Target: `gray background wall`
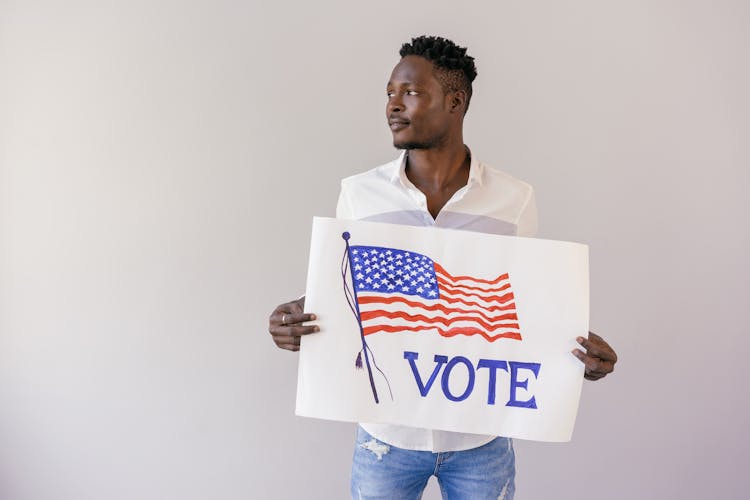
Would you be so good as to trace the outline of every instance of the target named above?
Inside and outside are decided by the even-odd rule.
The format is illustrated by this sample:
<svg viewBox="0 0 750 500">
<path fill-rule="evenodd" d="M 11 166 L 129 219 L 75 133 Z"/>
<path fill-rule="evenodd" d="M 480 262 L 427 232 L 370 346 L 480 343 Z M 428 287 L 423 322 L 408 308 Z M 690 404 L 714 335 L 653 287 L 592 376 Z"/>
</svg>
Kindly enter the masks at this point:
<svg viewBox="0 0 750 500">
<path fill-rule="evenodd" d="M 543 237 L 582 241 L 591 246 L 592 328 L 608 338 L 622 358 L 613 376 L 585 385 L 574 440 L 568 444 L 518 443 L 518 498 L 746 498 L 749 409 L 747 381 L 750 230 L 747 222 L 750 155 L 750 9 L 745 1 L 592 0 L 469 2 L 203 2 L 45 1 L 0 3 L 0 497 L 7 500 L 346 498 L 354 426 L 294 417 L 296 355 L 275 349 L 265 329 L 271 308 L 303 291 L 311 216 L 333 214 L 339 179 L 394 157 L 383 114 L 385 84 L 401 43 L 416 34 L 442 34 L 468 46 L 480 69 L 465 136 L 476 155 L 537 187 Z"/>
</svg>

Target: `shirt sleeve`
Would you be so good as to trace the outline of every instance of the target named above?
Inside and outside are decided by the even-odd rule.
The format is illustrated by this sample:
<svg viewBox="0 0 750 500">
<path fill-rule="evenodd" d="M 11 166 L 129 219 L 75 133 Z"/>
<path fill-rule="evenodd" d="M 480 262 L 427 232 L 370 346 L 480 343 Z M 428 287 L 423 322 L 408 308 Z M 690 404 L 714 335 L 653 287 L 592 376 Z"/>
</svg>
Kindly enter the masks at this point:
<svg viewBox="0 0 750 500">
<path fill-rule="evenodd" d="M 517 236 L 532 237 L 536 236 L 538 228 L 538 215 L 534 191 L 532 189 L 525 205 L 520 214 L 517 225 Z"/>
<path fill-rule="evenodd" d="M 341 219 L 353 219 L 353 213 L 354 213 L 346 185 L 342 180 L 336 211 L 336 218 Z"/>
</svg>

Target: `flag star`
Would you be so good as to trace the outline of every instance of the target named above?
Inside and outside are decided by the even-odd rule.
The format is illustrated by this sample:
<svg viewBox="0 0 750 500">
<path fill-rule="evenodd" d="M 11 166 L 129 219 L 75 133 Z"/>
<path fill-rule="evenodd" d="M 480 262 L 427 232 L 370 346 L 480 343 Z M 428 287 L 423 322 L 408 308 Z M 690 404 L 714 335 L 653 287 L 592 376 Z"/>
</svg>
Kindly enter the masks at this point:
<svg viewBox="0 0 750 500">
<path fill-rule="evenodd" d="M 369 256 L 368 255 L 368 252 L 366 251 L 361 254 L 365 257 Z"/>
<path fill-rule="evenodd" d="M 387 278 L 384 278 L 380 280 L 381 284 L 387 284 L 389 282 Z"/>
<path fill-rule="evenodd" d="M 395 269 L 395 265 L 394 267 L 392 264 L 387 267 L 387 268 L 392 271 Z"/>
<path fill-rule="evenodd" d="M 436 281 L 436 279 L 434 278 L 430 278 L 430 283 L 433 283 L 433 285 Z"/>
<path fill-rule="evenodd" d="M 389 256 L 387 259 L 388 262 L 392 262 L 394 259 L 394 257 L 393 256 Z"/>
<path fill-rule="evenodd" d="M 413 280 L 410 284 L 413 286 L 416 286 L 417 284 L 417 282 Z"/>
<path fill-rule="evenodd" d="M 389 249 L 386 253 L 387 255 L 391 255 L 392 253 L 391 249 L 390 251 Z"/>
<path fill-rule="evenodd" d="M 413 259 L 409 258 L 407 258 L 406 261 L 410 263 L 413 262 Z"/>
<path fill-rule="evenodd" d="M 402 260 L 403 257 L 402 254 L 397 254 L 396 257 L 397 260 Z"/>
<path fill-rule="evenodd" d="M 359 257 L 355 257 L 353 260 L 354 262 L 358 262 L 360 261 Z"/>
<path fill-rule="evenodd" d="M 428 293 L 429 296 L 435 296 L 436 294 L 436 292 L 434 290 L 430 290 Z"/>
<path fill-rule="evenodd" d="M 356 276 L 357 281 L 358 280 L 362 280 L 364 277 L 364 275 L 360 273 L 359 272 Z"/>
<path fill-rule="evenodd" d="M 370 260 L 368 259 L 367 259 L 363 262 L 367 265 L 371 264 L 370 263 Z"/>
<path fill-rule="evenodd" d="M 397 275 L 402 275 L 404 274 L 402 270 L 401 269 L 397 269 L 396 272 Z"/>
<path fill-rule="evenodd" d="M 354 267 L 355 270 L 361 270 L 362 268 L 362 266 L 358 264 L 357 263 Z"/>
<path fill-rule="evenodd" d="M 410 270 L 411 268 L 411 266 L 407 264 L 408 265 L 406 265 L 402 267 L 406 270 Z"/>
<path fill-rule="evenodd" d="M 400 286 L 403 285 L 403 280 L 399 279 L 395 281 L 396 284 Z"/>
<path fill-rule="evenodd" d="M 417 290 L 417 292 L 421 293 L 425 290 L 421 287 L 418 287 Z"/>
<path fill-rule="evenodd" d="M 387 277 L 390 279 L 392 279 L 396 276 L 392 273 L 388 273 L 390 274 L 387 274 Z"/>
<path fill-rule="evenodd" d="M 405 252 L 404 255 L 404 256 L 409 257 L 410 257 L 411 254 L 409 252 Z"/>
<path fill-rule="evenodd" d="M 429 288 L 431 288 L 432 285 L 428 283 L 426 283 L 425 282 L 424 287 Z"/>
<path fill-rule="evenodd" d="M 365 285 L 363 283 L 359 283 L 359 288 L 364 288 Z"/>
<path fill-rule="evenodd" d="M 376 273 L 372 276 L 376 279 L 379 279 L 381 277 L 380 273 Z"/>
<path fill-rule="evenodd" d="M 392 290 L 396 287 L 393 286 L 395 285 L 389 284 L 387 288 L 389 289 L 387 290 Z"/>
<path fill-rule="evenodd" d="M 371 268 L 369 267 L 368 266 L 365 270 L 365 272 L 369 274 L 371 272 Z"/>
<path fill-rule="evenodd" d="M 378 263 L 376 262 L 374 262 L 371 267 L 374 269 L 379 269 L 380 267 Z"/>
<path fill-rule="evenodd" d="M 369 284 L 370 283 L 372 283 L 372 279 L 369 277 L 368 276 L 365 280 L 365 282 Z"/>
<path fill-rule="evenodd" d="M 412 276 L 416 276 L 418 273 L 415 271 L 411 271 L 410 275 Z"/>
<path fill-rule="evenodd" d="M 376 282 L 377 283 L 375 283 L 371 286 L 376 289 L 380 287 L 380 284 Z"/>
<path fill-rule="evenodd" d="M 426 281 L 425 280 L 424 276 L 419 276 L 418 281 L 422 282 Z"/>
<path fill-rule="evenodd" d="M 403 288 L 402 286 L 402 291 L 407 292 L 409 291 L 409 287 L 408 286 L 404 286 Z"/>
<path fill-rule="evenodd" d="M 371 255 L 378 255 L 378 254 L 377 250 L 373 249 L 371 251 Z"/>
<path fill-rule="evenodd" d="M 356 255 L 357 253 L 358 255 L 358 251 L 357 249 L 353 249 L 352 252 L 352 253 Z"/>
</svg>

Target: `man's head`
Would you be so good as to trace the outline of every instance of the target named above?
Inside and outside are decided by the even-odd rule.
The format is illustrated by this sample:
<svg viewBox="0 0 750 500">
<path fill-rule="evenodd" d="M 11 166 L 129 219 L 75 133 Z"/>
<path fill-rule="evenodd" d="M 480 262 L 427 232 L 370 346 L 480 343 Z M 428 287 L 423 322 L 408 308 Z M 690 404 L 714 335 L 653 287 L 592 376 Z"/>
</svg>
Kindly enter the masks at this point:
<svg viewBox="0 0 750 500">
<path fill-rule="evenodd" d="M 472 94 L 472 82 L 477 74 L 472 56 L 466 56 L 466 49 L 458 46 L 451 41 L 440 37 L 420 36 L 402 46 L 400 52 L 402 59 L 393 70 L 388 86 L 388 99 L 386 113 L 394 138 L 394 146 L 401 149 L 428 149 L 443 145 L 456 131 L 460 134 L 465 114 Z"/>
<path fill-rule="evenodd" d="M 404 43 L 399 51 L 402 58 L 411 55 L 419 56 L 431 62 L 434 68 L 434 73 L 445 93 L 460 91 L 466 92 L 464 114 L 468 108 L 472 93 L 472 83 L 477 75 L 473 57 L 466 55 L 467 48 L 460 47 L 450 40 L 441 37 L 431 36 L 421 36 L 412 39 L 411 43 Z"/>
</svg>

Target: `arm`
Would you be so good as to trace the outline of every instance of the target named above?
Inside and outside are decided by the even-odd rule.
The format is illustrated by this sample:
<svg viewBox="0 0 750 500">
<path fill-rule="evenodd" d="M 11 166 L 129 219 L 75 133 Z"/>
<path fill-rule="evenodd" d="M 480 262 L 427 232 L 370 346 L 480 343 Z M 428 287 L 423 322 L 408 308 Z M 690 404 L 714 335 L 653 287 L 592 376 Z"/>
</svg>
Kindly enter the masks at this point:
<svg viewBox="0 0 750 500">
<path fill-rule="evenodd" d="M 617 355 L 615 352 L 603 338 L 592 332 L 589 332 L 589 338 L 579 337 L 577 339 L 578 343 L 587 350 L 585 353 L 579 349 L 575 349 L 571 352 L 585 364 L 585 373 L 584 377 L 588 380 L 597 380 L 604 377 L 614 370 L 614 366 L 617 361 Z"/>
</svg>

